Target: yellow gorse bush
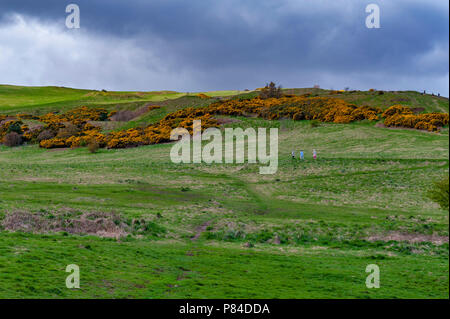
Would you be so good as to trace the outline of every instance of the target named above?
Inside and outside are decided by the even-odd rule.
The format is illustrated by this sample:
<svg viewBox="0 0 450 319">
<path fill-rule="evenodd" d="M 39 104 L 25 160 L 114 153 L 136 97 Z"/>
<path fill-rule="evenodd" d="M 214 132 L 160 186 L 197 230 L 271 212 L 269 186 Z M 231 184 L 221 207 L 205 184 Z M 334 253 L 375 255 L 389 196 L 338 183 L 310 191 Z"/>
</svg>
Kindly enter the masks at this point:
<svg viewBox="0 0 450 319">
<path fill-rule="evenodd" d="M 123 148 L 162 143 L 170 141 L 171 130 L 178 127 L 186 128 L 192 135 L 193 120 L 202 120 L 202 130 L 212 127 L 218 127 L 218 121 L 212 117 L 217 115 L 254 116 L 271 120 L 282 119 L 305 120 L 315 120 L 323 122 L 342 123 L 347 123 L 364 120 L 375 121 L 383 117 L 385 126 L 404 127 L 433 131 L 437 131 L 440 126 L 448 125 L 449 115 L 445 113 L 414 114 L 407 106 L 395 105 L 384 111 L 375 107 L 362 106 L 358 107 L 341 99 L 332 97 L 313 97 L 306 94 L 301 96 L 287 95 L 277 98 L 269 98 L 233 99 L 215 102 L 206 107 L 196 108 L 191 107 L 172 112 L 156 123 L 145 127 L 132 128 L 103 134 L 100 127 L 93 125 L 90 121 L 108 121 L 117 111 L 109 112 L 102 108 L 89 108 L 84 106 L 74 109 L 62 114 L 50 113 L 38 117 L 26 114 L 19 114 L 14 117 L 0 115 L 0 139 L 13 129 L 21 134 L 24 141 L 36 142 L 41 132 L 49 130 L 48 139 L 40 140 L 39 147 L 48 148 L 76 147 L 85 146 L 94 141 L 99 147 L 116 148 Z M 24 124 L 20 119 L 33 119 L 45 123 L 45 125 L 31 128 Z M 159 108 L 159 106 L 151 105 L 147 111 Z"/>
<path fill-rule="evenodd" d="M 260 99 L 259 97 L 247 100 L 231 100 L 215 103 L 206 108 L 206 112 L 212 114 L 235 115 L 256 115 L 263 118 L 270 119 L 290 118 L 296 120 L 317 120 L 325 122 L 348 123 L 353 121 L 366 119 L 371 120 L 377 120 L 380 113 L 381 109 L 364 106 L 358 107 L 341 99 L 325 97 L 291 96 L 286 96 L 279 98 Z"/>
<path fill-rule="evenodd" d="M 436 113 L 414 114 L 411 109 L 405 106 L 399 105 L 393 105 L 383 112 L 382 117 L 385 118 L 384 122 L 385 126 L 392 127 L 401 127 L 432 131 L 438 131 L 441 126 L 448 125 L 449 121 L 449 113 Z"/>
<path fill-rule="evenodd" d="M 201 98 L 202 99 L 207 99 L 211 98 L 211 97 L 203 93 L 199 93 L 198 95 L 197 93 L 197 97 Z"/>
</svg>

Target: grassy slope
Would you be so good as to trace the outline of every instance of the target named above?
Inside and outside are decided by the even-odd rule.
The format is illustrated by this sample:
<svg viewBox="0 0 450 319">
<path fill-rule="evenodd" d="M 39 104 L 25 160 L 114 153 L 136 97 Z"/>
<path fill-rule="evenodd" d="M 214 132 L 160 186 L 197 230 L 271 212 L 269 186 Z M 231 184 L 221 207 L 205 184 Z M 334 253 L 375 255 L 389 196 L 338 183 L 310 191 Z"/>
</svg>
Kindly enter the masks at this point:
<svg viewBox="0 0 450 319">
<path fill-rule="evenodd" d="M 421 93 L 414 91 L 385 91 L 380 95 L 378 91 L 372 92 L 366 91 L 348 92 L 344 92 L 341 94 L 330 94 L 331 90 L 315 89 L 309 89 L 285 89 L 286 92 L 294 94 L 312 93 L 321 96 L 337 97 L 358 105 L 365 105 L 378 107 L 383 109 L 396 104 L 400 104 L 408 106 L 412 108 L 423 108 L 425 112 L 449 112 L 449 102 L 448 98 L 435 96 L 429 94 L 423 95 Z"/>
<path fill-rule="evenodd" d="M 148 237 L 118 241 L 86 236 L 40 235 L 0 232 L 0 297 L 118 297 L 169 298 L 185 297 L 336 298 L 448 298 L 448 245 L 370 242 L 363 238 L 390 232 L 448 236 L 448 212 L 442 211 L 425 197 L 426 190 L 434 180 L 448 173 L 448 128 L 439 134 L 408 130 L 393 130 L 374 127 L 373 123 L 325 124 L 313 129 L 307 121 L 266 121 L 259 119 L 237 118 L 241 121 L 227 126 L 280 127 L 280 162 L 277 174 L 268 176 L 258 175 L 258 165 L 239 164 L 231 165 L 176 165 L 169 161 L 170 143 L 123 150 L 103 150 L 91 155 L 85 148 L 50 151 L 28 146 L 11 149 L 0 146 L 0 214 L 19 209 L 33 212 L 71 208 L 87 211 L 116 211 L 127 217 L 147 217 L 167 230 L 162 238 Z M 165 101 L 162 110 L 156 110 L 135 121 L 136 125 L 154 121 L 176 108 L 198 103 L 198 98 L 184 97 L 177 102 Z M 81 269 L 81 290 L 65 289 L 65 265 L 77 263 Z M 365 288 L 365 266 L 375 262 L 381 269 L 381 288 L 377 290 Z M 306 150 L 307 161 L 301 163 L 290 159 L 291 148 Z M 313 148 L 318 149 L 319 159 L 312 162 L 310 154 Z M 266 243 L 276 237 L 281 239 L 281 245 Z M 256 243 L 254 248 L 242 247 L 247 240 Z M 200 234 L 196 242 L 190 239 Z"/>
<path fill-rule="evenodd" d="M 81 105 L 96 106 L 104 107 L 108 109 L 123 108 L 127 108 L 134 109 L 147 103 L 158 102 L 182 97 L 188 95 L 196 95 L 171 91 L 139 92 L 106 92 L 90 90 L 85 90 L 57 87 L 29 87 L 5 85 L 0 85 L 0 114 L 15 114 L 21 112 L 41 114 L 52 111 L 65 111 Z M 211 96 L 227 96 L 239 93 L 238 91 L 218 91 L 210 92 Z"/>
<path fill-rule="evenodd" d="M 198 93 L 185 93 L 170 91 L 140 92 L 106 92 L 58 87 L 28 87 L 5 85 L 0 85 L 0 114 L 15 114 L 19 112 L 24 112 L 40 114 L 51 111 L 64 111 L 81 105 L 100 106 L 110 109 L 122 108 L 133 109 L 148 103 L 157 103 L 187 96 L 193 97 Z M 424 108 L 424 112 L 449 112 L 449 103 L 447 98 L 421 94 L 414 91 L 404 91 L 386 92 L 382 96 L 375 92 L 362 91 L 354 92 L 346 92 L 342 94 L 330 94 L 331 90 L 304 88 L 302 89 L 284 89 L 286 93 L 297 94 L 313 93 L 322 96 L 338 97 L 358 105 L 376 106 L 384 109 L 395 104 L 401 104 L 416 108 Z M 205 93 L 213 97 L 223 97 L 241 94 L 253 94 L 242 91 L 214 91 Z"/>
</svg>

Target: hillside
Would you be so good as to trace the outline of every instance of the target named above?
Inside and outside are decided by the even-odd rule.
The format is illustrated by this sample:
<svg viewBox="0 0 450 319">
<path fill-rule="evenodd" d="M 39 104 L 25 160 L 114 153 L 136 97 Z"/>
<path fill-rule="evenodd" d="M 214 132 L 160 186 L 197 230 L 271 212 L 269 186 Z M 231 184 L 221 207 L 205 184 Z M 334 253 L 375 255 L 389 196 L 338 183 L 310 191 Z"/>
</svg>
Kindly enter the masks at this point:
<svg viewBox="0 0 450 319">
<path fill-rule="evenodd" d="M 144 104 L 154 102 L 159 102 L 179 98 L 185 96 L 189 96 L 189 93 L 183 93 L 172 91 L 134 92 L 102 91 L 73 89 L 61 87 L 31 87 L 4 85 L 0 85 L 0 114 L 13 114 L 26 111 L 27 113 L 40 114 L 56 111 L 65 111 L 82 105 L 91 106 L 101 106 L 108 109 L 121 108 L 134 109 Z M 216 92 L 207 92 L 211 96 L 221 95 L 225 96 L 238 94 L 238 91 L 220 91 Z"/>
<path fill-rule="evenodd" d="M 217 115 L 222 127 L 279 127 L 279 167 L 275 175 L 259 175 L 258 164 L 175 164 L 169 158 L 171 143 L 120 149 L 101 148 L 93 154 L 85 147 L 46 150 L 35 144 L 16 147 L 0 146 L 0 297 L 5 298 L 390 298 L 449 298 L 449 277 L 448 212 L 428 198 L 427 193 L 433 183 L 449 174 L 449 131 L 446 125 L 438 133 L 409 129 L 388 129 L 366 120 L 343 124 L 286 119 L 271 120 L 255 117 Z M 211 98 L 200 98 L 197 93 L 157 92 L 107 92 L 48 87 L 36 88 L 0 86 L 0 114 L 28 113 L 42 115 L 50 111 L 64 112 L 83 105 L 114 110 L 137 110 L 151 103 L 161 107 L 126 121 L 105 122 L 105 131 L 127 129 L 155 123 L 168 114 L 189 107 L 205 107 L 222 100 L 255 96 L 257 92 L 229 91 L 203 92 Z M 412 92 L 358 92 L 339 93 L 318 89 L 284 89 L 287 94 L 306 94 L 343 99 L 358 106 L 366 105 L 385 109 L 394 104 L 404 104 L 418 112 L 449 112 L 448 99 Z M 79 264 L 81 273 L 81 289 L 71 290 L 65 288 L 66 264 Z M 381 272 L 381 289 L 368 289 L 365 284 L 367 264 L 378 264 Z M 291 151 L 305 150 L 305 160 L 291 159 Z M 318 158 L 313 161 L 312 150 L 317 149 Z"/>
<path fill-rule="evenodd" d="M 198 93 L 184 93 L 172 91 L 138 92 L 122 92 L 112 91 L 108 92 L 88 90 L 83 90 L 59 87 L 29 87 L 5 85 L 0 85 L 0 114 L 13 114 L 23 112 L 41 114 L 52 111 L 63 111 L 83 105 L 92 106 L 101 106 L 108 109 L 121 108 L 127 108 L 134 109 L 146 103 L 166 101 L 188 96 L 194 97 Z M 331 94 L 335 91 L 311 88 L 301 89 L 283 89 L 286 93 L 299 95 L 308 93 L 324 97 L 337 97 L 359 106 L 364 105 L 379 107 L 383 109 L 395 104 L 401 104 L 425 112 L 449 112 L 449 98 L 434 96 L 413 91 L 406 91 L 384 92 L 380 96 L 379 92 L 355 91 Z M 232 91 L 203 92 L 212 97 L 220 97 L 256 95 L 258 92 Z M 184 105 L 183 100 L 176 104 Z"/>
</svg>

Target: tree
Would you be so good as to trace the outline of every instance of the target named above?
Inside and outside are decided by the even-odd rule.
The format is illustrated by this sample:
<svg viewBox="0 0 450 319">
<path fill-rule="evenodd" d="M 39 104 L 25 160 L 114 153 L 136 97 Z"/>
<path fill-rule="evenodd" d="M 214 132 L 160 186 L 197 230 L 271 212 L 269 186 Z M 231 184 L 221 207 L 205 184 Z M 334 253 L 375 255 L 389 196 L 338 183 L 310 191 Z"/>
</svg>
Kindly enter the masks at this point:
<svg viewBox="0 0 450 319">
<path fill-rule="evenodd" d="M 276 85 L 275 83 L 271 81 L 270 84 L 266 84 L 266 86 L 262 89 L 260 93 L 260 97 L 263 99 L 272 98 L 279 98 L 283 95 L 282 94 L 281 86 L 276 87 Z"/>
</svg>

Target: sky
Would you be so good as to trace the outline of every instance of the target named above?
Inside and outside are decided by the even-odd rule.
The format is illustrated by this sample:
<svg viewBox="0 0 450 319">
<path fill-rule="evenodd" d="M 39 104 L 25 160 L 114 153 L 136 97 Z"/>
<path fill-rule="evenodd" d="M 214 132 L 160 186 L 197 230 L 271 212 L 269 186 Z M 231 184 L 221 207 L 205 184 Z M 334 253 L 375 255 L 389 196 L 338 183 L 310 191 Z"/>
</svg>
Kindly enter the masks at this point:
<svg viewBox="0 0 450 319">
<path fill-rule="evenodd" d="M 106 0 L 29 0 L 0 0 L 0 84 L 44 86 L 51 85 L 92 89 L 147 91 L 158 90 L 175 90 L 183 92 L 254 89 L 273 81 L 285 88 L 318 86 L 329 89 L 343 89 L 416 90 L 449 96 L 449 3 L 444 0 L 389 0 L 373 1 L 351 0 Z M 66 6 L 72 3 L 77 4 L 80 10 L 80 29 L 66 27 Z M 373 3 L 380 7 L 380 28 L 366 28 L 366 6 Z"/>
</svg>

